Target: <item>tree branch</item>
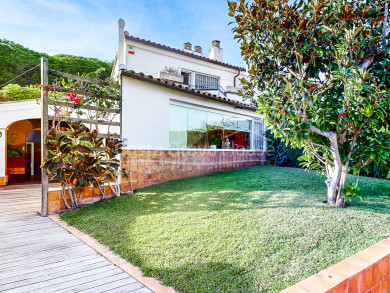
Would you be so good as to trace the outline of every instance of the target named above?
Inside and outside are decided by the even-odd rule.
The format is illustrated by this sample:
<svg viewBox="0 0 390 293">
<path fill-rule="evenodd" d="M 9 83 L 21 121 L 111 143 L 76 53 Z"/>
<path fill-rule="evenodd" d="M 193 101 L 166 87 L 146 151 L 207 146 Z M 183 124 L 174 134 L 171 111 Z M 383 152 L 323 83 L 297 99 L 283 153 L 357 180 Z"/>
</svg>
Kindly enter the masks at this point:
<svg viewBox="0 0 390 293">
<path fill-rule="evenodd" d="M 385 6 L 384 17 L 383 22 L 382 39 L 382 46 L 384 53 L 386 50 L 386 41 L 387 29 L 388 15 L 389 3 L 390 2 L 386 1 Z"/>
</svg>

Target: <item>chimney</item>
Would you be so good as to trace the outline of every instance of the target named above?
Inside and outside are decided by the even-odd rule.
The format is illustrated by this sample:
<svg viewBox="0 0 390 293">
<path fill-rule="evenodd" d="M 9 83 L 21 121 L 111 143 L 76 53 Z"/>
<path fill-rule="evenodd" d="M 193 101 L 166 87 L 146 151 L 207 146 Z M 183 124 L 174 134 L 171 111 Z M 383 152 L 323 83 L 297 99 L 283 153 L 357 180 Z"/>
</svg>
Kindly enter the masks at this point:
<svg viewBox="0 0 390 293">
<path fill-rule="evenodd" d="M 118 66 L 119 70 L 125 70 L 126 68 L 125 62 L 126 64 L 125 44 L 126 40 L 125 39 L 125 33 L 124 31 L 125 23 L 123 19 L 119 19 L 118 22 L 118 47 L 117 58 Z"/>
<path fill-rule="evenodd" d="M 183 44 L 183 51 L 190 51 L 191 53 L 192 49 L 192 44 L 189 42 L 187 42 Z"/>
<path fill-rule="evenodd" d="M 199 46 L 194 46 L 194 52 L 202 54 L 202 48 Z"/>
<path fill-rule="evenodd" d="M 209 51 L 209 59 L 211 59 L 217 61 L 223 62 L 223 50 L 224 49 L 220 48 L 220 41 L 216 40 L 215 40 L 213 41 L 212 42 L 212 47 Z"/>
</svg>

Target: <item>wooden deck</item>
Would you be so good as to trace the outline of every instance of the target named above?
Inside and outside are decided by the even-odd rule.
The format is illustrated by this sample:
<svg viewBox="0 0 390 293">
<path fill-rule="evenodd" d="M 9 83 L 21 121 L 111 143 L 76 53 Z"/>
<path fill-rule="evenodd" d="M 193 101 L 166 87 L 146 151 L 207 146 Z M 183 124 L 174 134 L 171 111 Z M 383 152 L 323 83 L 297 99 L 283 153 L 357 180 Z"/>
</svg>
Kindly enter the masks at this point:
<svg viewBox="0 0 390 293">
<path fill-rule="evenodd" d="M 29 185 L 31 186 L 0 187 L 0 292 L 127 292 L 140 293 L 153 292 L 142 284 L 104 258 L 87 245 L 58 225 L 49 218 L 40 217 L 37 213 L 40 209 L 40 185 Z"/>
</svg>

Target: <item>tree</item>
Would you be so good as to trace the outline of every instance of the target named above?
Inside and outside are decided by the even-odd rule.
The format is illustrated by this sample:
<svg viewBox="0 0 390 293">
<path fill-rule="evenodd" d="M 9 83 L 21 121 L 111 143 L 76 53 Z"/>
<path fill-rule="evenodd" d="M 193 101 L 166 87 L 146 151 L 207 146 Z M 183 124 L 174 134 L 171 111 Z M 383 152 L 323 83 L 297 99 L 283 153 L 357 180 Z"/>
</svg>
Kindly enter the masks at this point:
<svg viewBox="0 0 390 293">
<path fill-rule="evenodd" d="M 240 80 L 243 86 L 241 94 L 248 98 L 257 98 L 258 107 L 265 117 L 274 134 L 293 146 L 304 147 L 303 164 L 306 168 L 315 169 L 326 175 L 328 205 L 345 206 L 345 199 L 358 193 L 358 180 L 354 185 L 345 181 L 349 171 L 359 175 L 371 162 L 388 168 L 390 153 L 389 103 L 390 73 L 388 30 L 388 0 L 369 0 L 365 1 L 355 0 L 298 0 L 294 1 L 280 0 L 255 0 L 249 2 L 242 0 L 238 2 L 228 1 L 229 15 L 235 19 L 233 30 L 234 36 L 241 45 L 242 56 L 249 66 L 247 79 Z"/>
<path fill-rule="evenodd" d="M 51 69 L 53 69 L 68 73 L 82 75 L 87 75 L 96 78 L 96 71 L 99 70 L 100 74 L 99 79 L 105 79 L 110 77 L 113 64 L 113 62 L 107 62 L 99 60 L 95 58 L 91 58 L 60 54 L 61 55 L 48 56 L 47 54 L 34 51 L 24 47 L 23 46 L 5 39 L 0 39 L 0 89 L 7 84 L 11 79 L 13 84 L 14 83 L 24 86 L 32 85 L 40 82 L 40 73 L 39 66 L 41 57 L 47 57 L 49 60 L 49 65 Z M 35 66 L 37 66 L 34 70 L 28 71 Z"/>
</svg>

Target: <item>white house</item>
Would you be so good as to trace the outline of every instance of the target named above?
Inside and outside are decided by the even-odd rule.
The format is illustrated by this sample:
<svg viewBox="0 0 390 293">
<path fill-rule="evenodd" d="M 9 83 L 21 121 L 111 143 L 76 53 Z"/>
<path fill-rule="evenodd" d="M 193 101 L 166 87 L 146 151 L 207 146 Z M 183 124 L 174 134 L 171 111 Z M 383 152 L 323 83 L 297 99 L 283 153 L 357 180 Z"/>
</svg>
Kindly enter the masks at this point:
<svg viewBox="0 0 390 293">
<path fill-rule="evenodd" d="M 128 35 L 124 30 L 125 22 L 119 19 L 119 35 L 118 50 L 112 76 L 121 80 L 122 88 L 123 109 L 122 124 L 123 138 L 128 142 L 122 157 L 124 168 L 131 172 L 131 178 L 135 188 L 172 179 L 240 167 L 263 164 L 265 157 L 264 123 L 251 101 L 245 101 L 237 94 L 240 87 L 239 79 L 246 76 L 246 69 L 223 62 L 223 51 L 219 41 L 214 40 L 207 56 L 203 54 L 201 47 L 185 43 L 181 50 Z"/>
<path fill-rule="evenodd" d="M 124 188 L 135 188 L 183 177 L 235 168 L 263 164 L 265 157 L 264 125 L 263 121 L 250 101 L 243 101 L 237 92 L 240 87 L 240 79 L 246 75 L 245 68 L 223 63 L 223 51 L 219 41 L 213 41 L 207 57 L 203 55 L 202 48 L 185 43 L 182 49 L 176 49 L 132 36 L 124 31 L 124 21 L 120 19 L 118 49 L 112 76 L 119 79 L 122 85 L 122 136 L 127 142 L 122 158 L 123 166 L 131 174 L 130 181 Z M 9 177 L 14 178 L 23 174 L 38 174 L 40 162 L 40 128 L 41 108 L 35 100 L 0 103 L 0 185 L 7 184 Z"/>
</svg>

